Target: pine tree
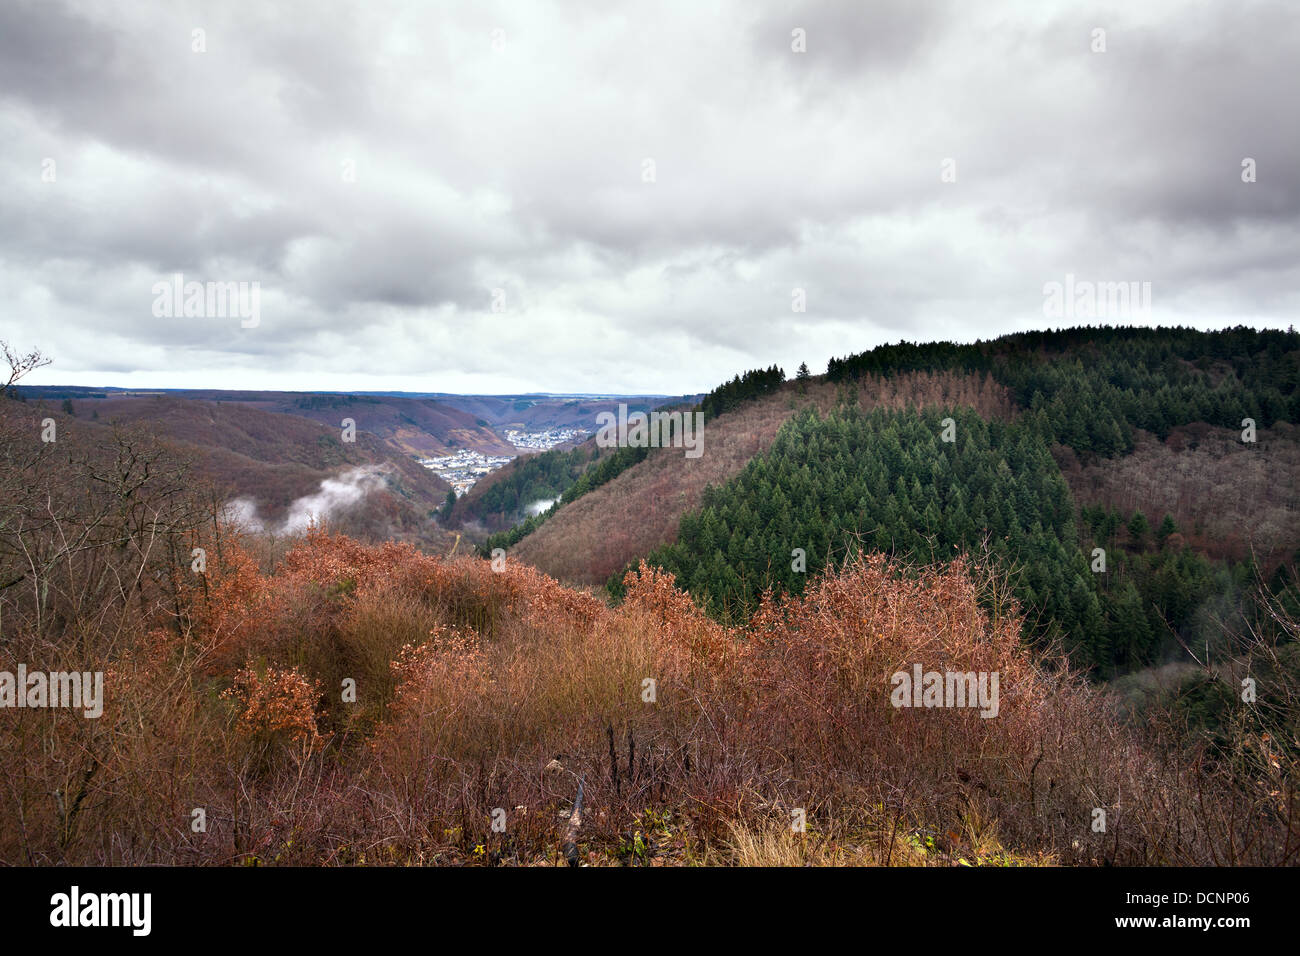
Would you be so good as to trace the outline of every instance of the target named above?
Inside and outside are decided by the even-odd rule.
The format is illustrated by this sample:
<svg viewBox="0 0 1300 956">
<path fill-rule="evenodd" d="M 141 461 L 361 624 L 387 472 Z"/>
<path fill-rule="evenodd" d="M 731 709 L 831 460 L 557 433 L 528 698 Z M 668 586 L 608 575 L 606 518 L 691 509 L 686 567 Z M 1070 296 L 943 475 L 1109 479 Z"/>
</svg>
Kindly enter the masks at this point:
<svg viewBox="0 0 1300 956">
<path fill-rule="evenodd" d="M 1150 528 L 1148 520 L 1140 510 L 1136 510 L 1129 522 L 1127 528 L 1130 537 L 1134 545 L 1140 548 L 1144 545 L 1145 537 Z"/>
<path fill-rule="evenodd" d="M 1166 513 L 1159 527 L 1157 534 L 1159 542 L 1163 545 L 1167 538 L 1178 530 L 1173 518 L 1170 514 Z"/>
</svg>

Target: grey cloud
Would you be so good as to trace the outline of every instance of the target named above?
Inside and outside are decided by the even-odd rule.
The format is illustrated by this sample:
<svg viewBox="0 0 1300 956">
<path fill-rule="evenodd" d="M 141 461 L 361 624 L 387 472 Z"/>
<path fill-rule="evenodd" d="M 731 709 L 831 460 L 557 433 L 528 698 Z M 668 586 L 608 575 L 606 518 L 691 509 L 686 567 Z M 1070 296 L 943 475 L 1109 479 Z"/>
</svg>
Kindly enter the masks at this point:
<svg viewBox="0 0 1300 956">
<path fill-rule="evenodd" d="M 699 391 L 749 365 L 823 360 L 888 339 L 989 336 L 1041 321 L 1041 285 L 1069 271 L 1088 278 L 1152 280 L 1161 321 L 1286 323 L 1300 304 L 1300 117 L 1294 94 L 1300 57 L 1300 15 L 1285 3 L 1011 4 L 811 2 L 800 4 L 531 5 L 234 3 L 52 3 L 0 4 L 0 294 L 0 337 L 44 348 L 57 359 L 43 381 L 305 387 L 441 388 L 440 382 L 472 383 L 477 390 Z M 177 270 L 196 280 L 261 282 L 263 324 L 157 319 L 148 310 L 150 285 Z M 1258 183 L 1240 182 L 1242 157 L 1258 161 Z M 1107 53 L 1088 51 L 1093 27 L 1107 29 Z M 808 53 L 790 51 L 792 28 L 808 30 Z M 190 29 L 207 29 L 207 53 L 190 51 Z M 792 287 L 807 290 L 807 313 L 790 312 Z M 58 182 L 40 181 L 44 156 L 58 160 Z M 507 312 L 491 312 L 491 289 L 507 290 Z M 957 182 L 939 181 L 944 158 L 957 161 Z M 641 181 L 645 158 L 655 160 L 656 182 Z M 355 161 L 356 182 L 342 179 L 342 161 Z"/>
</svg>

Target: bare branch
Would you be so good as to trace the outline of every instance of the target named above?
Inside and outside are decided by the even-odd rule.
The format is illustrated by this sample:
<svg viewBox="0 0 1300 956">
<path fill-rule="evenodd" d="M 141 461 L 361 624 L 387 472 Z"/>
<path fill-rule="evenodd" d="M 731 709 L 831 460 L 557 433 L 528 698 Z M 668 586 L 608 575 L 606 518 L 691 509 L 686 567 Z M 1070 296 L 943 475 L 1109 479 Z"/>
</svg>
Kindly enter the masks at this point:
<svg viewBox="0 0 1300 956">
<path fill-rule="evenodd" d="M 6 341 L 0 339 L 0 350 L 9 369 L 7 380 L 0 387 L 0 397 L 8 397 L 9 393 L 19 380 L 35 369 L 52 364 L 52 359 L 42 354 L 38 348 L 26 353 L 22 353 L 16 350 Z"/>
</svg>

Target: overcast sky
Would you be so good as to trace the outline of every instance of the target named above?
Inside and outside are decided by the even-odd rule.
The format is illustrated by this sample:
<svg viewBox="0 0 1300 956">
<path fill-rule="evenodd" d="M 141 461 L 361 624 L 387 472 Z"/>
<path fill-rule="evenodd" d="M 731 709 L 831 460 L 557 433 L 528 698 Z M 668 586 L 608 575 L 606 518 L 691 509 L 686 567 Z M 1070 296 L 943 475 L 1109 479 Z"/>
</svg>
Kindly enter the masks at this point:
<svg viewBox="0 0 1300 956">
<path fill-rule="evenodd" d="M 890 340 L 970 339 L 1071 323 L 1044 316 L 1044 283 L 1062 280 L 1151 282 L 1151 312 L 1126 318 L 1144 324 L 1288 326 L 1300 310 L 1300 4 L 1239 2 L 985 3 L 907 0 L 797 3 L 559 3 L 87 2 L 0 0 L 0 337 L 55 358 L 32 384 L 459 391 L 695 392 L 754 365 L 810 366 Z M 180 272 L 186 281 L 258 283 L 259 324 L 224 315 L 155 315 L 156 285 Z M 1242 182 L 1245 159 L 1254 159 L 1255 182 Z"/>
</svg>

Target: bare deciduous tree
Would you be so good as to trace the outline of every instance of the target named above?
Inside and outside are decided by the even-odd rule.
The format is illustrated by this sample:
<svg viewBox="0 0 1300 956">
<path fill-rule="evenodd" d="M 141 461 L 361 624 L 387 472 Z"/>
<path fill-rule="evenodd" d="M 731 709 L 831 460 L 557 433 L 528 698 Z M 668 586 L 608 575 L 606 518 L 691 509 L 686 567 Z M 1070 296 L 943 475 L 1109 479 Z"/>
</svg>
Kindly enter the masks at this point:
<svg viewBox="0 0 1300 956">
<path fill-rule="evenodd" d="M 0 397 L 7 397 L 10 391 L 20 379 L 35 369 L 51 364 L 52 360 L 37 349 L 24 353 L 14 349 L 7 341 L 0 340 L 0 350 L 9 369 L 7 380 L 0 384 Z"/>
</svg>

